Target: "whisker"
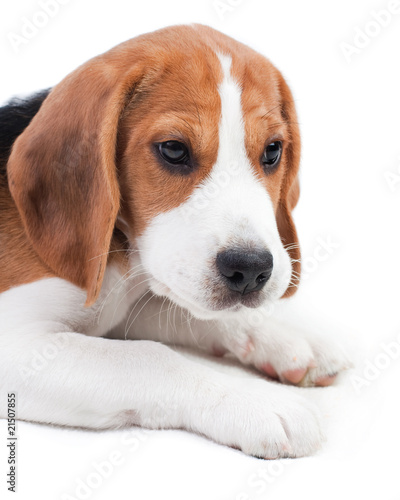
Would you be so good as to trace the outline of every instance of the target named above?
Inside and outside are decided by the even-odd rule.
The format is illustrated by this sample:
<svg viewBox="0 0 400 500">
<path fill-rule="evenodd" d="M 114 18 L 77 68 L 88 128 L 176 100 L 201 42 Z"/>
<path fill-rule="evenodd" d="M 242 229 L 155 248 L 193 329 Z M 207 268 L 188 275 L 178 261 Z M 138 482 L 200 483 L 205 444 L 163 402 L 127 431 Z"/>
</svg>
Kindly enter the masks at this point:
<svg viewBox="0 0 400 500">
<path fill-rule="evenodd" d="M 280 108 L 282 107 L 282 103 L 279 103 L 279 104 L 270 109 L 270 110 L 261 117 L 261 119 L 263 119 L 270 115 L 275 109 Z M 295 102 L 294 98 L 291 102 Z"/>
<path fill-rule="evenodd" d="M 125 324 L 125 340 L 127 339 L 128 325 L 130 319 L 133 313 L 138 305 L 141 301 L 147 294 L 151 293 L 151 290 L 149 289 L 143 293 L 138 300 L 134 305 L 129 314 Z"/>
<path fill-rule="evenodd" d="M 106 303 L 108 299 L 114 290 L 116 290 L 117 286 L 121 283 L 121 285 L 120 286 L 133 276 L 133 271 L 142 265 L 140 264 L 130 269 L 123 275 L 121 277 L 115 284 L 111 289 L 105 298 L 102 302 L 102 305 L 99 310 L 97 314 L 97 324 L 99 324 L 100 318 Z M 128 275 L 129 275 L 125 280 L 124 278 Z"/>
<path fill-rule="evenodd" d="M 129 277 L 125 280 L 124 281 L 125 276 L 126 276 L 132 272 L 131 268 L 123 275 L 121 277 L 114 285 L 109 292 L 105 298 L 103 299 L 102 304 L 97 314 L 97 324 L 99 324 L 100 318 L 103 311 L 105 305 L 109 297 L 121 282 L 121 287 L 126 280 L 130 278 Z"/>
<path fill-rule="evenodd" d="M 282 122 L 278 122 L 270 124 L 265 130 L 268 130 L 272 128 L 280 125 L 297 124 L 299 125 L 299 122 L 297 121 L 280 121 Z"/>
<path fill-rule="evenodd" d="M 189 328 L 189 332 L 195 343 L 198 348 L 199 346 L 199 340 L 195 335 L 192 328 L 192 320 L 195 318 L 189 310 L 187 310 L 187 323 Z"/>
<path fill-rule="evenodd" d="M 172 307 L 172 302 L 170 302 L 168 303 L 167 314 L 167 325 L 166 336 L 167 341 L 168 343 L 169 329 L 170 314 Z"/>
<path fill-rule="evenodd" d="M 270 109 L 270 110 L 261 117 L 261 119 L 263 119 L 269 116 L 272 112 L 273 111 L 278 108 L 281 108 L 282 104 L 280 102 L 279 104 Z"/>
<path fill-rule="evenodd" d="M 130 293 L 138 286 L 151 280 L 151 278 L 147 278 L 139 283 L 137 283 L 132 287 L 126 291 L 126 292 L 118 302 L 114 309 L 114 312 L 110 322 L 110 329 L 114 319 L 115 315 L 119 307 L 126 296 Z M 136 278 L 144 274 L 148 274 L 145 272 L 141 273 L 137 275 L 133 277 Z"/>
<path fill-rule="evenodd" d="M 119 252 L 123 252 L 127 254 L 135 253 L 139 251 L 138 249 L 114 249 L 116 250 L 111 250 L 98 255 L 93 257 L 87 260 L 89 261 L 93 260 L 102 256 L 107 255 L 113 253 Z"/>
<path fill-rule="evenodd" d="M 142 311 L 149 301 L 155 297 L 155 295 L 153 292 L 152 294 L 148 299 L 143 305 L 138 312 L 133 320 L 130 324 L 128 328 L 125 329 L 125 340 L 127 337 L 128 332 L 139 315 L 141 311 Z M 148 290 L 141 298 L 140 300 L 149 292 L 152 290 Z M 135 308 L 134 308 L 130 314 L 127 321 L 128 322 L 130 317 L 132 313 Z"/>
<path fill-rule="evenodd" d="M 178 304 L 175 304 L 175 306 L 173 314 L 173 325 L 176 336 L 178 335 L 176 323 L 176 313 L 178 306 Z"/>
<path fill-rule="evenodd" d="M 166 296 L 163 301 L 160 308 L 159 317 L 159 328 L 161 331 L 161 316 L 163 311 L 162 310 L 162 309 L 164 305 L 164 304 L 168 298 L 167 296 Z"/>
</svg>

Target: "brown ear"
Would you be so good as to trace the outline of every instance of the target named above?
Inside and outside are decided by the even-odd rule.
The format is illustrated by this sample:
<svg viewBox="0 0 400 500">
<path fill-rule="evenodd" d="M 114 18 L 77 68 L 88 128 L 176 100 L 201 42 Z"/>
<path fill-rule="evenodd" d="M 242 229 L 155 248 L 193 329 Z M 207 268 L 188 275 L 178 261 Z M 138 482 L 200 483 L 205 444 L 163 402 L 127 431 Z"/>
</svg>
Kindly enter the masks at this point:
<svg viewBox="0 0 400 500">
<path fill-rule="evenodd" d="M 278 228 L 282 242 L 292 261 L 292 268 L 291 283 L 282 297 L 288 297 L 292 295 L 296 292 L 300 278 L 301 266 L 300 259 L 301 257 L 297 232 L 292 217 L 292 211 L 296 205 L 300 195 L 298 173 L 300 161 L 300 152 L 301 148 L 299 128 L 293 98 L 289 88 L 281 75 L 279 75 L 280 88 L 282 99 L 282 116 L 284 120 L 288 125 L 290 137 L 290 143 L 286 150 L 286 173 L 281 190 L 280 199 L 276 215 Z"/>
<path fill-rule="evenodd" d="M 87 290 L 87 306 L 92 305 L 98 297 L 106 265 L 110 243 L 120 203 L 115 160 L 115 153 L 119 118 L 138 76 L 138 70 L 127 67 L 126 56 L 123 64 L 109 53 L 94 59 L 77 69 L 53 89 L 28 127 L 15 142 L 7 167 L 10 190 L 17 206 L 28 237 L 39 256 L 57 275 Z"/>
</svg>

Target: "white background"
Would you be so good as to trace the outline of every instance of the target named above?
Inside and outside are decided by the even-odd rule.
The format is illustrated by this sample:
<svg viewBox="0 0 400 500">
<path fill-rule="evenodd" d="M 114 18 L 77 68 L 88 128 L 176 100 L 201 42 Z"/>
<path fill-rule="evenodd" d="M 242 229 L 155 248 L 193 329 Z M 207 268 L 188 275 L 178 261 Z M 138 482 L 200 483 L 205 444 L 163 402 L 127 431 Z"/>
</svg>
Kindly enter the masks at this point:
<svg viewBox="0 0 400 500">
<path fill-rule="evenodd" d="M 335 322 L 338 333 L 354 340 L 357 366 L 333 388 L 302 390 L 309 397 L 317 399 L 324 411 L 329 439 L 322 450 L 311 458 L 264 462 L 181 431 L 146 432 L 141 430 L 96 433 L 19 423 L 19 478 L 17 499 L 49 499 L 75 498 L 78 481 L 86 482 L 98 463 L 109 459 L 112 452 L 120 452 L 121 461 L 99 487 L 88 490 L 86 498 L 189 499 L 228 500 L 305 498 L 310 499 L 400 499 L 400 482 L 398 476 L 400 437 L 400 355 L 387 356 L 381 344 L 400 347 L 400 321 L 399 314 L 400 254 L 400 13 L 382 17 L 387 25 L 383 27 L 374 24 L 374 13 L 389 9 L 389 0 L 337 0 L 331 3 L 314 0 L 221 0 L 219 16 L 213 1 L 161 0 L 133 1 L 65 0 L 54 17 L 43 21 L 41 2 L 34 0 L 2 3 L 0 8 L 1 62 L 0 100 L 52 86 L 87 59 L 141 33 L 172 24 L 195 22 L 205 23 L 243 41 L 271 59 L 282 70 L 294 92 L 303 137 L 302 194 L 295 216 L 308 272 L 296 300 L 312 314 L 321 313 Z M 26 20 L 42 21 L 43 26 L 16 51 L 9 34 L 21 35 Z M 0 427 L 0 470 L 5 471 L 6 449 L 6 429 L 3 420 Z M 331 240 L 335 247 L 323 260 L 314 258 L 321 241 Z M 357 52 L 345 58 L 343 42 L 353 46 Z M 0 478 L 0 497 L 6 494 L 6 481 L 3 471 Z M 365 386 L 356 391 L 354 374 L 364 378 Z M 358 30 L 371 33 L 363 38 Z"/>
</svg>

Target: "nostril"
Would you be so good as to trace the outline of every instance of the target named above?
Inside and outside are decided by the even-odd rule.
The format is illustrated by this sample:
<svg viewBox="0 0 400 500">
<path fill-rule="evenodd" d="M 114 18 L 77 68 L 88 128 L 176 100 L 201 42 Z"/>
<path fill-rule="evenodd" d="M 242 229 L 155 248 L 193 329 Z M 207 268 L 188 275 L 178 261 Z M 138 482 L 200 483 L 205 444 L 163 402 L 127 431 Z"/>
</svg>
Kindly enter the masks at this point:
<svg viewBox="0 0 400 500">
<path fill-rule="evenodd" d="M 270 273 L 268 276 L 267 273 L 261 273 L 258 277 L 257 275 L 256 281 L 257 283 L 261 283 L 268 280 L 270 276 Z"/>
<path fill-rule="evenodd" d="M 235 273 L 231 276 L 224 275 L 233 282 L 237 283 L 243 280 L 244 279 L 244 275 L 240 272 L 233 272 Z"/>
</svg>

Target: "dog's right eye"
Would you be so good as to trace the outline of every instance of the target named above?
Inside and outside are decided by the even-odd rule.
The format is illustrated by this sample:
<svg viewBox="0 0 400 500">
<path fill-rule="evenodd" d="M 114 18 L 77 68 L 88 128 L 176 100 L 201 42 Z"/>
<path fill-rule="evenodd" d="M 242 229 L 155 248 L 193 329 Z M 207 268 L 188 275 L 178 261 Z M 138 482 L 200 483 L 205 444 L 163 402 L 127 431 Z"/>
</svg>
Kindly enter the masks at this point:
<svg viewBox="0 0 400 500">
<path fill-rule="evenodd" d="M 162 158 L 169 163 L 173 165 L 178 165 L 187 164 L 190 157 L 188 149 L 185 144 L 178 141 L 168 141 L 159 143 L 159 153 Z"/>
</svg>

